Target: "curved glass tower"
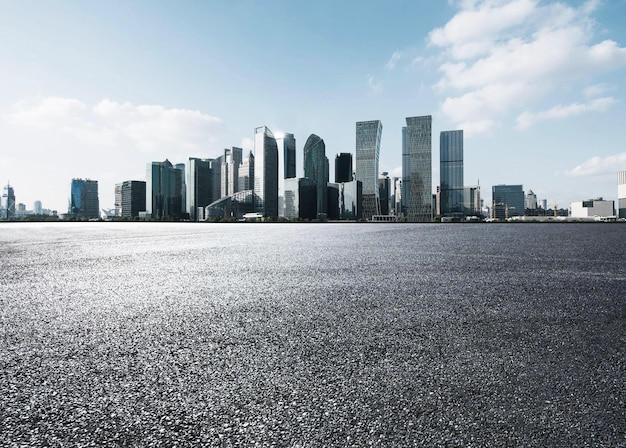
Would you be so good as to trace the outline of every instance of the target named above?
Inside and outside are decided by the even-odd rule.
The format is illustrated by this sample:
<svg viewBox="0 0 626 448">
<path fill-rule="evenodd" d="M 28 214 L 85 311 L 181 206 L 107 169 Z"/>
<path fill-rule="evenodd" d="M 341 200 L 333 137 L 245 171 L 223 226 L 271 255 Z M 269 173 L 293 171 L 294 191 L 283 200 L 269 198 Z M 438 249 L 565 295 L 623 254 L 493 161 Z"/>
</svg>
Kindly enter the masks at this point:
<svg viewBox="0 0 626 448">
<path fill-rule="evenodd" d="M 362 218 L 371 219 L 372 215 L 380 215 L 380 203 L 378 185 L 378 177 L 380 145 L 382 130 L 382 125 L 379 120 L 356 122 L 356 180 L 362 182 Z"/>
<path fill-rule="evenodd" d="M 323 214 L 327 214 L 327 195 L 328 173 L 328 162 L 325 153 L 325 141 L 315 134 L 311 134 L 306 141 L 304 148 L 304 176 L 315 182 L 317 189 L 317 215 Z"/>
<path fill-rule="evenodd" d="M 254 189 L 256 204 L 256 211 L 264 216 L 274 218 L 278 217 L 278 148 L 273 133 L 265 126 L 255 128 L 254 147 Z"/>
</svg>

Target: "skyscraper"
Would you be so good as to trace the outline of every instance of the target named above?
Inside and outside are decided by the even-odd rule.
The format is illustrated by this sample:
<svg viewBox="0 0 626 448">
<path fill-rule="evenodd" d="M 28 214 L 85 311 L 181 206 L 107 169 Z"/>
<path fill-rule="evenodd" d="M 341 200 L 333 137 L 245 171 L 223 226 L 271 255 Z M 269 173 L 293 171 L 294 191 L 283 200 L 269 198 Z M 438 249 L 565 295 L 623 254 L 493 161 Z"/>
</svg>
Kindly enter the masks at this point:
<svg viewBox="0 0 626 448">
<path fill-rule="evenodd" d="M 204 208 L 214 201 L 213 188 L 213 180 L 212 159 L 202 159 L 190 157 L 187 166 L 187 211 L 190 220 L 195 221 L 204 218 Z"/>
<path fill-rule="evenodd" d="M 463 171 L 463 130 L 454 130 L 440 132 L 440 199 L 441 217 L 447 217 L 462 218 L 464 214 L 463 205 L 463 190 L 464 186 Z"/>
<path fill-rule="evenodd" d="M 618 217 L 626 219 L 626 171 L 618 172 Z"/>
<path fill-rule="evenodd" d="M 146 182 L 142 181 L 128 180 L 121 183 L 121 217 L 138 217 L 140 212 L 145 211 L 146 207 Z"/>
<path fill-rule="evenodd" d="M 16 217 L 16 201 L 13 187 L 8 183 L 4 188 L 3 194 L 1 200 L 0 209 L 2 210 L 2 214 L 0 218 L 9 219 Z"/>
<path fill-rule="evenodd" d="M 271 131 L 265 126 L 255 128 L 254 147 L 254 188 L 257 212 L 267 217 L 277 218 L 278 214 L 278 149 L 276 141 Z"/>
<path fill-rule="evenodd" d="M 248 156 L 242 162 L 239 168 L 238 188 L 240 192 L 241 191 L 254 190 L 254 156 L 251 151 Z"/>
<path fill-rule="evenodd" d="M 177 219 L 181 218 L 183 203 L 182 190 L 183 182 L 181 169 L 174 167 L 167 159 L 163 162 L 153 162 L 147 166 L 146 187 L 146 211 L 153 218 L 159 219 L 169 217 Z"/>
<path fill-rule="evenodd" d="M 285 179 L 294 178 L 296 177 L 296 141 L 294 135 L 289 133 L 285 133 L 276 138 L 278 153 L 278 176 L 279 216 L 286 217 L 285 212 Z"/>
<path fill-rule="evenodd" d="M 390 201 L 391 181 L 390 177 L 388 176 L 388 172 L 384 172 L 380 174 L 378 180 L 379 186 L 380 208 L 380 215 L 390 215 L 390 209 L 389 205 Z"/>
<path fill-rule="evenodd" d="M 356 179 L 362 183 L 362 218 L 369 219 L 374 215 L 380 214 L 380 203 L 378 185 L 379 157 L 382 131 L 382 125 L 379 120 L 356 122 Z"/>
<path fill-rule="evenodd" d="M 325 155 L 325 141 L 315 134 L 311 134 L 306 141 L 304 148 L 304 176 L 309 179 L 315 182 L 317 190 L 317 212 L 318 218 L 320 214 L 327 215 L 327 195 L 328 173 L 328 161 Z"/>
<path fill-rule="evenodd" d="M 408 222 L 432 222 L 432 161 L 431 136 L 432 116 L 406 117 L 407 126 L 402 129 L 402 193 L 403 209 Z"/>
<path fill-rule="evenodd" d="M 94 180 L 74 178 L 71 183 L 71 189 L 69 214 L 74 217 L 96 218 L 100 217 L 98 190 L 98 181 Z"/>
<path fill-rule="evenodd" d="M 233 147 L 231 148 L 225 148 L 223 158 L 221 169 L 221 196 L 223 197 L 232 195 L 237 192 L 240 191 L 238 186 L 239 168 L 243 160 L 243 148 Z"/>
<path fill-rule="evenodd" d="M 353 161 L 351 153 L 341 153 L 336 156 L 335 163 L 335 183 L 351 182 L 353 179 Z"/>
</svg>

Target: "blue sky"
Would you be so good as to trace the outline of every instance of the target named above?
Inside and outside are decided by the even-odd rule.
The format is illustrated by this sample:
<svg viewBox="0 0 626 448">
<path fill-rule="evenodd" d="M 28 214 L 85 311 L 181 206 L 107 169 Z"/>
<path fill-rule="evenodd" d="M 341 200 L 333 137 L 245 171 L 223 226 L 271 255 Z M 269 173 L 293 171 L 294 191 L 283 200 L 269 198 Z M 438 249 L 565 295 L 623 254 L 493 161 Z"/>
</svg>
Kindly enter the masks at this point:
<svg viewBox="0 0 626 448">
<path fill-rule="evenodd" d="M 626 0 L 582 1 L 497 0 L 441 1 L 185 1 L 0 1 L 0 181 L 13 184 L 17 200 L 31 208 L 34 200 L 41 200 L 44 207 L 66 212 L 71 177 L 88 177 L 99 181 L 101 207 L 113 207 L 113 184 L 130 179 L 145 179 L 146 163 L 156 160 L 186 161 L 190 157 L 216 157 L 224 147 L 241 146 L 250 150 L 254 126 L 266 125 L 275 132 L 293 132 L 297 138 L 298 168 L 302 172 L 302 147 L 311 132 L 323 137 L 331 167 L 337 152 L 354 152 L 356 121 L 378 119 L 383 123 L 380 170 L 401 176 L 401 129 L 407 116 L 433 115 L 433 191 L 439 180 L 439 131 L 455 129 L 465 130 L 465 184 L 481 183 L 483 199 L 490 202 L 492 184 L 522 184 L 550 203 L 565 207 L 572 201 L 601 196 L 616 200 L 616 172 L 626 169 L 626 146 L 622 132 L 626 122 L 626 29 Z"/>
</svg>

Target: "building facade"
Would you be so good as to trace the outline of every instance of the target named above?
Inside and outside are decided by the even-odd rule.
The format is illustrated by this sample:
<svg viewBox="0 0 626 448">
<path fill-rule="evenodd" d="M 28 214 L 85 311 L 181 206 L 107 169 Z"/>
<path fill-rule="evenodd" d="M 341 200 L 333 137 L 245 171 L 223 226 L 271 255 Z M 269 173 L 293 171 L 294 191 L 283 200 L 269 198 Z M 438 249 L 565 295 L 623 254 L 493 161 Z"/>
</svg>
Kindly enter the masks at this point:
<svg viewBox="0 0 626 448">
<path fill-rule="evenodd" d="M 278 200 L 279 216 L 285 217 L 285 185 L 284 183 L 285 179 L 294 178 L 296 177 L 296 142 L 294 134 L 286 133 L 276 138 L 278 150 Z"/>
<path fill-rule="evenodd" d="M 156 219 L 170 218 L 179 219 L 182 217 L 182 212 L 184 204 L 182 195 L 183 185 L 183 171 L 175 167 L 167 159 L 163 162 L 153 162 L 147 166 L 146 187 L 146 211 L 149 216 Z"/>
<path fill-rule="evenodd" d="M 522 185 L 496 185 L 492 187 L 492 207 L 491 214 L 493 219 L 504 220 L 516 216 L 524 216 L 525 212 L 525 197 Z"/>
<path fill-rule="evenodd" d="M 590 199 L 571 203 L 571 216 L 574 218 L 583 218 L 606 217 L 614 216 L 614 201 L 603 200 L 603 198 L 597 198 L 595 199 Z"/>
<path fill-rule="evenodd" d="M 213 159 L 202 159 L 190 157 L 187 164 L 187 211 L 190 220 L 195 221 L 204 219 L 204 210 L 206 206 L 213 202 L 214 198 L 213 190 L 214 188 L 213 176 L 214 172 Z"/>
<path fill-rule="evenodd" d="M 402 190 L 403 212 L 408 222 L 431 222 L 433 213 L 432 198 L 432 139 L 431 135 L 432 121 L 432 116 L 406 117 L 407 126 L 402 128 Z"/>
<path fill-rule="evenodd" d="M 382 123 L 378 120 L 356 122 L 356 180 L 362 183 L 362 219 L 371 219 L 372 216 L 380 214 L 380 202 L 378 182 L 380 146 L 382 131 Z"/>
<path fill-rule="evenodd" d="M 94 180 L 76 178 L 71 181 L 71 188 L 69 214 L 73 217 L 82 218 L 98 219 L 100 216 L 98 189 L 98 181 Z"/>
<path fill-rule="evenodd" d="M 13 187 L 9 183 L 4 187 L 0 205 L 0 210 L 3 212 L 0 214 L 0 218 L 7 219 L 13 219 L 16 215 L 16 200 L 14 191 Z"/>
<path fill-rule="evenodd" d="M 304 158 L 304 176 L 312 181 L 316 184 L 317 192 L 317 216 L 327 215 L 327 195 L 328 173 L 328 160 L 325 155 L 325 141 L 315 134 L 311 134 L 308 138 L 303 149 Z"/>
<path fill-rule="evenodd" d="M 380 209 L 380 215 L 390 215 L 390 204 L 391 180 L 386 171 L 380 174 L 378 181 L 379 187 Z"/>
<path fill-rule="evenodd" d="M 254 189 L 256 204 L 256 211 L 265 217 L 278 218 L 278 148 L 273 133 L 265 126 L 255 128 L 254 147 L 254 162 L 255 166 L 254 175 Z"/>
<path fill-rule="evenodd" d="M 463 218 L 464 214 L 463 199 L 464 180 L 463 171 L 463 130 L 453 130 L 440 132 L 440 213 L 442 217 Z"/>
<path fill-rule="evenodd" d="M 229 196 L 239 191 L 239 168 L 243 161 L 243 148 L 232 147 L 224 149 L 221 167 L 221 197 Z"/>
<path fill-rule="evenodd" d="M 361 181 L 355 179 L 352 181 L 339 184 L 339 218 L 343 220 L 358 220 L 363 218 L 362 209 L 362 192 L 363 190 Z"/>
<path fill-rule="evenodd" d="M 626 171 L 622 171 L 618 173 L 618 217 L 626 220 Z"/>
<path fill-rule="evenodd" d="M 247 157 L 243 159 L 242 163 L 239 168 L 238 181 L 238 191 L 254 190 L 254 156 L 253 152 L 250 152 Z"/>
<path fill-rule="evenodd" d="M 313 180 L 306 178 L 291 178 L 285 179 L 285 218 L 292 219 L 303 219 L 312 220 L 317 218 L 318 214 L 318 200 L 317 195 L 319 190 L 317 185 Z"/>
<path fill-rule="evenodd" d="M 353 159 L 351 153 L 339 153 L 335 159 L 335 183 L 351 182 L 353 179 Z"/>
<path fill-rule="evenodd" d="M 146 210 L 146 181 L 138 181 L 130 180 L 128 181 L 124 181 L 121 185 L 121 207 L 120 216 L 125 217 L 135 217 L 139 216 L 139 213 Z"/>
</svg>

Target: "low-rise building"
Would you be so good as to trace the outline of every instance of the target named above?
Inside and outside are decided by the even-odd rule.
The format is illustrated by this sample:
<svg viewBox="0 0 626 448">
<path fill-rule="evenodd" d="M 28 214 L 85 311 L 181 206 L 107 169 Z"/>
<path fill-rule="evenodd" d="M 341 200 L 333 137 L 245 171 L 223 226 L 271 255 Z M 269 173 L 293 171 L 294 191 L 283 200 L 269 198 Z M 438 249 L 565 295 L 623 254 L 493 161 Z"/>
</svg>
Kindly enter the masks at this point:
<svg viewBox="0 0 626 448">
<path fill-rule="evenodd" d="M 584 218 L 603 217 L 614 216 L 614 201 L 603 200 L 603 198 L 597 198 L 595 199 L 590 199 L 571 203 L 571 216 L 575 218 Z"/>
</svg>

